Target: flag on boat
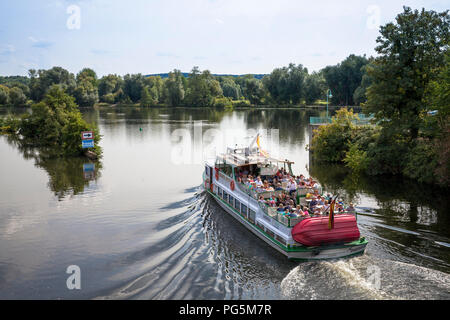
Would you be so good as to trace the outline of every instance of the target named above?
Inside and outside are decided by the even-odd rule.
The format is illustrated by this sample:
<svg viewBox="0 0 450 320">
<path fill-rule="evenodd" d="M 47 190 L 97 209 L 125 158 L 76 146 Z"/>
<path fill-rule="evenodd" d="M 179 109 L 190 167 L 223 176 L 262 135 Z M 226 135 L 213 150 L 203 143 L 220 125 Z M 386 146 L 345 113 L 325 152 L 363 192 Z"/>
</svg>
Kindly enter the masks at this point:
<svg viewBox="0 0 450 320">
<path fill-rule="evenodd" d="M 257 143 L 258 148 L 260 152 L 264 157 L 268 158 L 269 156 L 269 155 L 266 151 L 262 150 L 261 146 L 260 145 L 260 135 L 258 134 L 256 143 Z"/>
<path fill-rule="evenodd" d="M 330 205 L 330 209 L 329 218 L 328 227 L 330 230 L 334 228 L 334 210 L 336 201 L 338 197 L 338 194 L 332 201 Z"/>
</svg>

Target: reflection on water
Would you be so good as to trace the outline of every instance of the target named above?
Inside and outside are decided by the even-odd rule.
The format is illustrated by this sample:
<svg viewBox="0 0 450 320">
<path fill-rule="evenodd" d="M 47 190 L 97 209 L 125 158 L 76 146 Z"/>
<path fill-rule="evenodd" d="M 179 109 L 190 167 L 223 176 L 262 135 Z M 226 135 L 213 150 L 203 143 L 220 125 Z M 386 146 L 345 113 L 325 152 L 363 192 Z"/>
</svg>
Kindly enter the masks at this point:
<svg viewBox="0 0 450 320">
<path fill-rule="evenodd" d="M 450 241 L 449 200 L 444 191 L 406 181 L 389 178 L 353 177 L 343 167 L 310 165 L 305 147 L 309 142 L 307 126 L 310 116 L 320 115 L 315 111 L 294 109 L 276 110 L 240 110 L 184 108 L 159 109 L 128 107 L 119 108 L 104 107 L 96 109 L 83 109 L 84 119 L 98 124 L 102 137 L 103 158 L 100 162 L 91 163 L 82 158 L 52 159 L 45 150 L 33 150 L 19 145 L 9 137 L 0 137 L 1 164 L 0 205 L 0 298 L 181 299 L 449 299 Z M 175 144 L 170 135 L 176 129 L 193 130 L 193 123 L 198 121 L 206 128 L 241 130 L 279 129 L 279 153 L 296 162 L 293 168 L 296 173 L 309 173 L 319 179 L 326 189 L 354 202 L 359 212 L 358 220 L 362 234 L 369 239 L 366 255 L 346 260 L 301 264 L 288 261 L 249 232 L 225 212 L 202 189 L 201 180 L 203 168 L 201 164 L 175 164 L 170 159 Z M 82 273 L 82 290 L 69 291 L 65 286 L 67 265 L 79 265 Z M 374 286 L 370 271 L 379 270 L 381 276 L 380 287 Z M 198 144 L 200 137 L 192 135 L 193 142 Z"/>
<path fill-rule="evenodd" d="M 338 165 L 330 166 L 323 166 L 311 163 L 310 174 L 317 177 L 326 190 L 339 194 L 348 201 L 352 201 L 358 204 L 357 209 L 361 215 L 360 223 L 367 231 L 395 252 L 402 252 L 404 261 L 420 261 L 422 265 L 431 266 L 449 272 L 450 252 L 441 245 L 449 242 L 450 234 L 450 203 L 448 195 L 448 191 L 428 185 L 424 185 L 407 179 L 388 177 L 353 176 L 346 168 Z"/>
<path fill-rule="evenodd" d="M 91 161 L 87 158 L 83 157 L 71 157 L 67 158 L 61 157 L 54 157 L 54 150 L 47 148 L 39 148 L 31 147 L 23 143 L 19 140 L 12 136 L 6 136 L 5 141 L 16 148 L 22 155 L 25 160 L 33 160 L 36 167 L 43 169 L 47 172 L 49 178 L 48 187 L 60 200 L 67 196 L 76 195 L 83 192 L 85 187 L 89 186 L 90 181 L 96 181 L 100 176 L 102 166 L 101 161 Z"/>
</svg>

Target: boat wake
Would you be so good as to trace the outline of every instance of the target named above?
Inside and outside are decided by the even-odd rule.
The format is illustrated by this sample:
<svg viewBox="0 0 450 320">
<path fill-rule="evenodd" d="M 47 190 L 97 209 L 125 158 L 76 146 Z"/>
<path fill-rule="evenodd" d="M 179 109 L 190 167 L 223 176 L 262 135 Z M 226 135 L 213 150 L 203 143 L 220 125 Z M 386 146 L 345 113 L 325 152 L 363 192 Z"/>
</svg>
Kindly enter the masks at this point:
<svg viewBox="0 0 450 320">
<path fill-rule="evenodd" d="M 288 299 L 309 300 L 356 300 L 397 300 L 404 299 L 411 300 L 450 299 L 450 276 L 442 272 L 406 263 L 376 258 L 366 255 L 346 260 L 317 262 L 300 264 L 289 273 L 281 282 L 281 288 L 283 296 Z"/>
<path fill-rule="evenodd" d="M 446 273 L 410 264 L 374 257 L 367 254 L 346 260 L 315 262 L 298 264 L 290 261 L 258 239 L 226 212 L 199 186 L 183 191 L 178 200 L 165 205 L 155 218 L 158 222 L 143 226 L 142 242 L 136 250 L 119 253 L 114 260 L 109 262 L 105 269 L 111 271 L 106 275 L 113 285 L 101 291 L 96 299 L 294 299 L 343 299 L 347 300 L 362 299 L 450 299 L 450 277 Z"/>
<path fill-rule="evenodd" d="M 164 206 L 164 217 L 150 229 L 151 239 L 141 249 L 119 255 L 114 263 L 109 264 L 108 269 L 121 270 L 110 275 L 111 280 L 119 284 L 113 288 L 107 289 L 96 299 L 226 299 L 275 299 L 279 297 L 279 284 L 282 278 L 292 267 L 291 263 L 256 238 L 225 212 L 204 192 L 203 186 L 184 191 L 182 199 Z"/>
</svg>

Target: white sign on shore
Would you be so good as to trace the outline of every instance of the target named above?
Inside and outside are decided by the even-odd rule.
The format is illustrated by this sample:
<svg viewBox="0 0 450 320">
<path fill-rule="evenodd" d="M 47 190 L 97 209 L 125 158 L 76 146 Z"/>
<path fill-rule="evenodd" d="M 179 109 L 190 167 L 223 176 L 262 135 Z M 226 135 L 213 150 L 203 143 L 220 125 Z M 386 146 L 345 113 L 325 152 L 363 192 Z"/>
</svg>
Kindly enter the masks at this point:
<svg viewBox="0 0 450 320">
<path fill-rule="evenodd" d="M 94 132 L 92 131 L 83 131 L 85 132 L 81 132 L 82 137 L 82 141 L 83 140 L 93 139 L 94 137 Z"/>
</svg>

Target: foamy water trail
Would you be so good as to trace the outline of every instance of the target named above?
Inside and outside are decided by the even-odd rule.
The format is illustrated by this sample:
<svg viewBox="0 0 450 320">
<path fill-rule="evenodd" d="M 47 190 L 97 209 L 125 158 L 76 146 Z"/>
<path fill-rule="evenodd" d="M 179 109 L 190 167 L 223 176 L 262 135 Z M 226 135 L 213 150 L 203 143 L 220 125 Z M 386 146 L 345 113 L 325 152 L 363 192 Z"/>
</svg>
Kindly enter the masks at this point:
<svg viewBox="0 0 450 320">
<path fill-rule="evenodd" d="M 378 300 L 391 299 L 450 299 L 450 276 L 442 272 L 406 263 L 376 258 L 366 255 L 346 260 L 304 263 L 297 266 L 282 280 L 281 285 L 282 294 L 289 299 L 332 299 L 336 300 L 349 299 L 374 299 Z"/>
</svg>

